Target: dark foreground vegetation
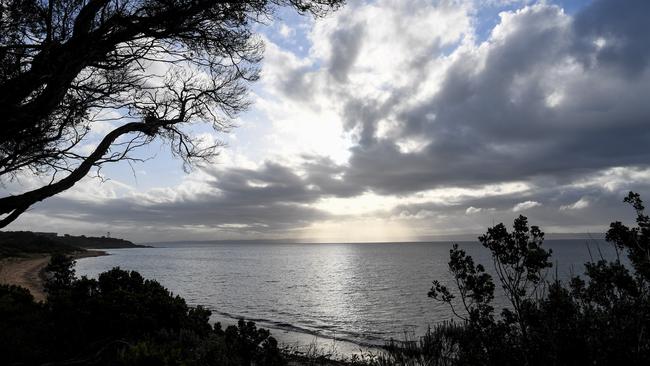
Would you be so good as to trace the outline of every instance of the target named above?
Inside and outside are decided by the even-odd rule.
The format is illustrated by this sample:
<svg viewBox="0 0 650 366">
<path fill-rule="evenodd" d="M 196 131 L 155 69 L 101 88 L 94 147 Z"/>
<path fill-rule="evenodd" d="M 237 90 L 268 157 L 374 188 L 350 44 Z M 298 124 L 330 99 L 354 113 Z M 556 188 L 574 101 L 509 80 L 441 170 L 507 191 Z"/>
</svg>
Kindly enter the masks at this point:
<svg viewBox="0 0 650 366">
<path fill-rule="evenodd" d="M 449 268 L 455 280 L 452 287 L 435 280 L 429 296 L 450 305 L 459 320 L 437 326 L 416 342 L 393 344 L 382 364 L 461 365 L 647 365 L 650 359 L 650 218 L 644 214 L 644 206 L 638 194 L 630 193 L 625 199 L 636 211 L 637 227 L 629 228 L 619 222 L 612 223 L 606 237 L 607 241 L 616 247 L 619 257 L 610 261 L 602 258 L 585 264 L 584 277 L 575 276 L 565 283 L 551 275 L 551 251 L 543 248 L 544 234 L 535 226 L 529 227 L 526 218 L 521 216 L 514 221 L 514 231 L 509 232 L 503 224 L 490 228 L 479 240 L 491 252 L 496 280 L 488 273 L 483 265 L 474 263 L 473 259 L 456 246 L 450 252 Z M 497 286 L 501 286 L 510 305 L 497 315 L 493 303 Z"/>
<path fill-rule="evenodd" d="M 256 328 L 252 322 L 240 321 L 238 325 L 222 329 L 219 324 L 211 326 L 208 320 L 211 312 L 200 307 L 189 307 L 181 297 L 175 296 L 155 281 L 143 279 L 137 272 L 129 272 L 116 268 L 102 274 L 96 279 L 75 279 L 71 259 L 63 255 L 54 255 L 46 270 L 47 276 L 45 286 L 48 297 L 45 303 L 36 303 L 28 291 L 16 286 L 0 285 L 0 364 L 5 365 L 214 365 L 282 365 L 283 361 L 275 341 L 266 330 Z"/>
<path fill-rule="evenodd" d="M 502 224 L 491 228 L 478 240 L 492 253 L 494 276 L 455 245 L 450 252 L 449 268 L 454 278 L 453 287 L 435 280 L 429 296 L 450 306 L 458 317 L 456 321 L 439 324 L 422 337 L 411 341 L 391 342 L 383 353 L 352 357 L 347 364 L 370 365 L 646 365 L 650 357 L 650 219 L 644 213 L 643 203 L 637 194 L 630 193 L 626 200 L 637 212 L 637 227 L 629 228 L 619 222 L 612 223 L 606 240 L 616 247 L 620 256 L 613 260 L 600 259 L 586 264 L 584 276 L 562 281 L 552 275 L 551 251 L 543 248 L 544 234 L 522 216 L 516 219 L 511 232 Z M 100 275 L 98 279 L 75 278 L 71 259 L 62 254 L 54 255 L 46 270 L 47 302 L 36 303 L 27 290 L 14 286 L 0 285 L 0 365 L 284 365 L 287 359 L 267 330 L 259 329 L 251 322 L 242 321 L 225 329 L 209 323 L 209 311 L 200 307 L 189 307 L 182 298 L 175 296 L 155 281 L 143 279 L 138 273 L 114 269 Z M 499 285 L 510 305 L 498 312 L 493 303 Z M 300 364 L 338 364 L 317 355 L 299 360 Z"/>
</svg>

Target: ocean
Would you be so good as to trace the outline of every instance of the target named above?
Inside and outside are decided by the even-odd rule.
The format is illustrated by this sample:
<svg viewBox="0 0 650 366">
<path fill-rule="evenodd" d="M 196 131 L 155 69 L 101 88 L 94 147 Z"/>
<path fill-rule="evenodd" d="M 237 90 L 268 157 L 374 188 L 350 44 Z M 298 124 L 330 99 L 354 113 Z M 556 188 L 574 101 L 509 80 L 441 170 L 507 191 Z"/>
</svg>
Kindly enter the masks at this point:
<svg viewBox="0 0 650 366">
<path fill-rule="evenodd" d="M 260 326 L 267 328 L 283 343 L 297 348 L 316 345 L 323 349 L 329 347 L 343 355 L 382 345 L 390 339 L 400 340 L 423 334 L 429 326 L 454 318 L 449 307 L 426 297 L 434 278 L 451 285 L 452 278 L 447 267 L 452 242 L 414 243 L 345 243 L 329 244 L 235 243 L 191 243 L 159 244 L 152 248 L 110 249 L 107 256 L 84 258 L 77 261 L 77 276 L 95 277 L 100 273 L 114 267 L 138 271 L 146 278 L 155 279 L 174 293 L 184 297 L 190 305 L 202 305 L 213 312 L 213 320 L 232 325 L 239 318 L 253 320 Z M 549 278 L 565 279 L 583 273 L 585 260 L 615 257 L 615 249 L 604 241 L 584 240 L 547 240 L 544 247 L 553 249 L 553 267 L 548 274 Z M 492 263 L 488 252 L 476 242 L 461 242 L 460 246 L 488 269 Z M 496 305 L 506 305 L 503 296 L 497 296 Z"/>
</svg>

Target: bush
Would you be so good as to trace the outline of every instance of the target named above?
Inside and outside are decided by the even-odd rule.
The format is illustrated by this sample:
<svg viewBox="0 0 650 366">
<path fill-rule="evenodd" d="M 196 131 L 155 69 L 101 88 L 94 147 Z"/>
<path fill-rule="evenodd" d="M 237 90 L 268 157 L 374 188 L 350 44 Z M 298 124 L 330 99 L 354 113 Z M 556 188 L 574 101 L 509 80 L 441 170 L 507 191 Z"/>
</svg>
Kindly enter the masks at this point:
<svg viewBox="0 0 650 366">
<path fill-rule="evenodd" d="M 645 365 L 650 359 L 650 219 L 644 213 L 644 207 L 639 195 L 631 192 L 624 200 L 633 206 L 637 214 L 637 227 L 629 228 L 619 222 L 612 223 L 606 237 L 621 253 L 627 256 L 630 265 L 626 265 L 618 258 L 611 261 L 603 259 L 585 264 L 585 276 L 572 278 L 565 283 L 557 279 L 548 282 L 544 276 L 546 269 L 551 267 L 551 251 L 543 248 L 544 235 L 535 225 L 529 228 L 527 219 L 521 216 L 515 220 L 513 231 L 509 232 L 502 223 L 490 229 L 478 241 L 491 252 L 497 281 L 503 289 L 509 304 L 497 316 L 493 305 L 495 281 L 481 264 L 475 264 L 472 258 L 456 246 L 450 251 L 449 268 L 458 285 L 453 291 L 435 280 L 429 296 L 450 306 L 460 321 L 441 324 L 433 329 L 416 344 L 394 344 L 382 358 L 380 364 L 476 365 Z"/>
<path fill-rule="evenodd" d="M 44 317 L 44 306 L 40 303 L 36 303 L 28 290 L 24 288 L 12 285 L 0 285 L 0 364 L 4 365 L 19 362 L 26 364 L 37 364 L 37 360 L 41 360 L 44 355 L 42 347 L 34 347 L 49 341 L 49 334 L 44 326 L 46 321 Z"/>
<path fill-rule="evenodd" d="M 115 268 L 99 275 L 97 280 L 85 278 L 74 279 L 73 260 L 64 256 L 53 256 L 47 268 L 48 274 L 45 286 L 48 297 L 44 304 L 35 303 L 27 290 L 14 286 L 0 286 L 0 364 L 59 364 L 138 365 L 280 365 L 285 364 L 276 343 L 267 330 L 257 329 L 253 323 L 241 321 L 237 326 L 230 326 L 224 331 L 218 323 L 214 326 L 209 324 L 210 311 L 200 307 L 189 307 L 181 297 L 174 295 L 157 282 L 144 279 L 139 273 Z"/>
</svg>

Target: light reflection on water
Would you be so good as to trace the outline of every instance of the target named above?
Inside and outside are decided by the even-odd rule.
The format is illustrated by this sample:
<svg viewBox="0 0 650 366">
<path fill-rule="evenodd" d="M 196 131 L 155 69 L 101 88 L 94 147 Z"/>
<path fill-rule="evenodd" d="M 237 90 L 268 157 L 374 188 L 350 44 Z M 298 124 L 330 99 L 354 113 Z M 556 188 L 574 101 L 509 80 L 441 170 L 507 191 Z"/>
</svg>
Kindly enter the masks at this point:
<svg viewBox="0 0 650 366">
<path fill-rule="evenodd" d="M 115 266 L 140 272 L 144 277 L 155 279 L 193 305 L 201 304 L 214 311 L 216 320 L 242 317 L 257 321 L 260 325 L 281 331 L 348 340 L 357 344 L 382 344 L 390 338 L 402 339 L 405 331 L 421 335 L 429 325 L 452 318 L 451 312 L 445 305 L 437 303 L 426 296 L 433 279 L 451 283 L 447 265 L 451 243 L 314 244 L 255 244 L 169 245 L 165 247 L 107 250 L 112 255 L 78 260 L 77 274 L 92 277 Z M 546 241 L 545 246 L 553 249 L 559 278 L 583 273 L 583 263 L 591 257 L 584 240 Z M 491 261 L 486 250 L 476 243 L 460 243 L 476 261 L 490 267 Z M 595 245 L 599 246 L 604 256 L 612 258 L 615 253 L 609 244 L 591 242 L 592 254 L 597 252 Z"/>
</svg>

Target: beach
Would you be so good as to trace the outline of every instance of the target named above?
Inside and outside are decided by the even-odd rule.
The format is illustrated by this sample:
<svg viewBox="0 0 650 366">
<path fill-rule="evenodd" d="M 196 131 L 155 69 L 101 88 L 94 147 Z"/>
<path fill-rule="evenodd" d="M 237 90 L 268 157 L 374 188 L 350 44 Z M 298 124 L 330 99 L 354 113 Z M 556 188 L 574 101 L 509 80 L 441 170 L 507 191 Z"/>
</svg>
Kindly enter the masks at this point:
<svg viewBox="0 0 650 366">
<path fill-rule="evenodd" d="M 11 284 L 23 287 L 29 290 L 36 301 L 45 301 L 45 294 L 43 288 L 43 281 L 41 273 L 49 261 L 51 255 L 39 255 L 41 256 L 19 257 L 13 257 L 0 260 L 0 284 Z M 88 250 L 88 251 L 76 253 L 71 256 L 75 259 L 107 255 L 107 253 L 97 250 Z"/>
</svg>

